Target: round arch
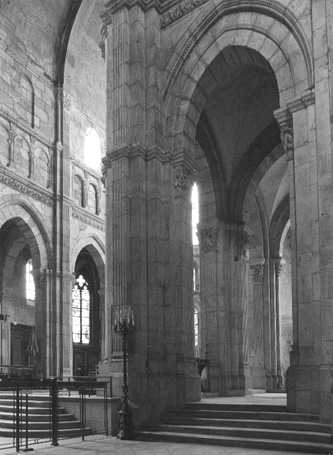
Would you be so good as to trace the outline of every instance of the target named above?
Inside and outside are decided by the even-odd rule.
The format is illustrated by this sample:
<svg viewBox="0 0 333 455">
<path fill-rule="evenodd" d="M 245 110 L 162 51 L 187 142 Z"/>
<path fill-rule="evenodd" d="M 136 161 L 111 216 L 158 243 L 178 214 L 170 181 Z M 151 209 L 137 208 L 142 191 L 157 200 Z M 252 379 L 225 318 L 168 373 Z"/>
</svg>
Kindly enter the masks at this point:
<svg viewBox="0 0 333 455">
<path fill-rule="evenodd" d="M 4 201 L 0 206 L 0 215 L 1 223 L 0 228 L 11 220 L 17 220 L 18 224 L 23 229 L 25 225 L 28 227 L 36 243 L 39 253 L 40 258 L 39 263 L 39 268 L 49 268 L 51 260 L 51 248 L 49 238 L 41 220 L 43 218 L 38 214 L 36 210 L 21 200 L 17 199 L 18 200 Z"/>
<path fill-rule="evenodd" d="M 81 286 L 80 281 L 82 277 L 86 280 L 84 285 L 87 286 L 89 293 L 89 340 L 84 343 L 82 328 L 78 331 L 73 330 L 78 327 L 78 317 L 76 308 L 83 308 L 84 302 L 80 291 L 80 296 L 79 300 L 72 299 L 72 326 L 73 348 L 73 376 L 90 374 L 94 371 L 95 372 L 104 350 L 105 328 L 103 321 L 105 321 L 104 289 L 105 277 L 104 253 L 96 239 L 90 238 L 79 242 L 76 252 L 72 259 L 74 262 L 73 269 L 75 277 L 74 290 Z M 78 338 L 78 333 L 80 333 L 80 341 Z M 82 322 L 80 315 L 80 325 Z"/>
<path fill-rule="evenodd" d="M 1 310 L 6 316 L 6 322 L 0 342 L 0 352 L 1 364 L 31 368 L 29 373 L 39 375 L 44 368 L 46 360 L 46 353 L 44 344 L 39 343 L 45 331 L 47 306 L 45 299 L 45 289 L 40 278 L 44 276 L 43 271 L 49 269 L 51 263 L 50 244 L 46 230 L 37 211 L 20 200 L 12 196 L 7 198 L 0 206 L 0 253 L 3 259 L 0 269 Z M 27 277 L 31 273 L 34 279 L 28 284 Z M 27 344 L 30 348 L 27 354 Z"/>
<path fill-rule="evenodd" d="M 291 13 L 273 1 L 269 4 L 260 0 L 254 0 L 253 2 L 241 1 L 236 7 L 235 2 L 229 1 L 211 9 L 203 19 L 196 19 L 189 28 L 178 45 L 167 67 L 166 71 L 169 76 L 165 84 L 164 97 L 166 103 L 165 120 L 165 131 L 169 146 L 175 155 L 181 155 L 187 150 L 191 150 L 196 129 L 205 100 L 214 89 L 218 82 L 213 74 L 208 74 L 209 78 L 204 85 L 201 80 L 206 70 L 218 55 L 228 46 L 241 46 L 257 52 L 272 70 L 276 78 L 281 105 L 285 103 L 313 85 L 313 65 L 310 52 L 310 48 L 304 33 Z M 172 131 L 172 136 L 168 135 L 168 131 Z"/>
<path fill-rule="evenodd" d="M 72 251 L 71 258 L 71 270 L 74 271 L 77 258 L 82 250 L 85 249 L 88 251 L 95 263 L 98 271 L 103 271 L 103 273 L 100 277 L 101 283 L 104 283 L 105 253 L 105 249 L 104 244 L 101 239 L 95 236 L 86 236 L 80 238 L 75 242 L 75 246 Z"/>
</svg>

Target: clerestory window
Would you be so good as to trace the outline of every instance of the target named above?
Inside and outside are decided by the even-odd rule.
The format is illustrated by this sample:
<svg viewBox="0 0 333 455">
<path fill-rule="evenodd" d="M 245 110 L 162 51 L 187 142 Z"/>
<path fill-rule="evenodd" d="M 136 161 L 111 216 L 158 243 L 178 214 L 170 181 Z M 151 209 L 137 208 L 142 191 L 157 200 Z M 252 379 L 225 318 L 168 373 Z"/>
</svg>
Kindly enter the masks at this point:
<svg viewBox="0 0 333 455">
<path fill-rule="evenodd" d="M 32 259 L 28 259 L 26 262 L 25 269 L 25 292 L 26 300 L 28 304 L 34 305 L 36 292 L 35 289 L 35 283 L 33 273 L 33 268 Z"/>
<path fill-rule="evenodd" d="M 194 341 L 195 349 L 197 350 L 199 347 L 199 312 L 197 308 L 195 308 L 194 311 Z"/>
<path fill-rule="evenodd" d="M 73 343 L 84 344 L 90 344 L 90 293 L 88 284 L 86 280 L 81 273 L 76 279 L 72 292 L 72 329 Z"/>
</svg>

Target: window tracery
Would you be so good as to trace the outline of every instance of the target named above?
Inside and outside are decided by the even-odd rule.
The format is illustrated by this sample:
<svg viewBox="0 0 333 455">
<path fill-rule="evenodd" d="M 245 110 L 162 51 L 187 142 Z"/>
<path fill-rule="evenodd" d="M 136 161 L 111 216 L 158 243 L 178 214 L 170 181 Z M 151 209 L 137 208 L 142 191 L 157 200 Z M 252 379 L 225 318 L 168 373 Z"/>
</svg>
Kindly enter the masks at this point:
<svg viewBox="0 0 333 455">
<path fill-rule="evenodd" d="M 81 273 L 76 279 L 72 292 L 72 334 L 74 343 L 83 344 L 90 344 L 90 292 L 88 284 L 86 280 Z"/>
</svg>

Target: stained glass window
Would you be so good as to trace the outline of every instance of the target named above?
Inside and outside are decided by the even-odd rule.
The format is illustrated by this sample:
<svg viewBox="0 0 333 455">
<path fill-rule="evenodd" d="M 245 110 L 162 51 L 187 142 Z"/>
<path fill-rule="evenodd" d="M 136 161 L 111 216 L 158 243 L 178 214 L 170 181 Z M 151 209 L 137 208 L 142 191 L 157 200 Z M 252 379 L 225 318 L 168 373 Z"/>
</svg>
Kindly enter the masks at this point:
<svg viewBox="0 0 333 455">
<path fill-rule="evenodd" d="M 32 259 L 28 259 L 26 263 L 25 270 L 25 291 L 27 303 L 32 304 L 34 304 L 35 298 L 35 283 L 33 273 L 33 268 Z"/>
<path fill-rule="evenodd" d="M 72 292 L 72 328 L 73 342 L 81 344 L 90 344 L 90 293 L 89 289 L 88 284 L 85 278 L 80 274 L 77 278 L 74 285 Z"/>
</svg>

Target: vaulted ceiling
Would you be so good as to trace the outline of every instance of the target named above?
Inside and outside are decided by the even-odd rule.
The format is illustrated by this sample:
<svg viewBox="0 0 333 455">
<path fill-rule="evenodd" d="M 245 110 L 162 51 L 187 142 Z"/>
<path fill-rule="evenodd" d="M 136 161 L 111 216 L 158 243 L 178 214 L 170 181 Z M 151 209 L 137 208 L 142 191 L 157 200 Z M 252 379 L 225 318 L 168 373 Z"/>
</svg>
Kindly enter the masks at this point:
<svg viewBox="0 0 333 455">
<path fill-rule="evenodd" d="M 197 138 L 206 155 L 211 171 L 218 203 L 218 216 L 232 218 L 239 216 L 247 187 L 256 169 L 260 163 L 280 142 L 279 129 L 272 112 L 279 107 L 279 98 L 277 84 L 273 71 L 265 60 L 256 52 L 245 47 L 230 46 L 222 52 L 206 71 L 210 78 L 204 74 L 200 83 L 204 92 L 208 93 L 197 129 Z M 207 83 L 214 80 L 214 87 Z"/>
</svg>

